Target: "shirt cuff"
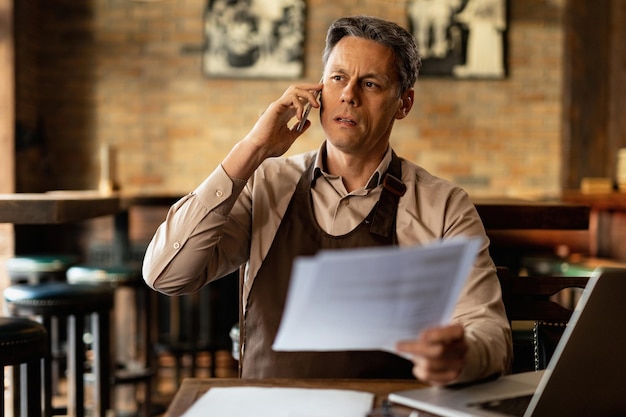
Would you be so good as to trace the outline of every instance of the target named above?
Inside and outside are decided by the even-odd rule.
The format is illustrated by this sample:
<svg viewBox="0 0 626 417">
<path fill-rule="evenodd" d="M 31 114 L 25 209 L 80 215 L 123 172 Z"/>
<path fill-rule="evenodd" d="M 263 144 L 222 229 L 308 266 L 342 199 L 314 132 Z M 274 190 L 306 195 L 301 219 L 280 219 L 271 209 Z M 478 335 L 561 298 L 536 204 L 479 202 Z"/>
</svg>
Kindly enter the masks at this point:
<svg viewBox="0 0 626 417">
<path fill-rule="evenodd" d="M 226 215 L 230 212 L 234 204 L 247 183 L 247 181 L 229 177 L 220 164 L 194 191 L 193 194 L 197 197 L 199 201 L 207 210 L 215 212 L 219 214 Z"/>
</svg>

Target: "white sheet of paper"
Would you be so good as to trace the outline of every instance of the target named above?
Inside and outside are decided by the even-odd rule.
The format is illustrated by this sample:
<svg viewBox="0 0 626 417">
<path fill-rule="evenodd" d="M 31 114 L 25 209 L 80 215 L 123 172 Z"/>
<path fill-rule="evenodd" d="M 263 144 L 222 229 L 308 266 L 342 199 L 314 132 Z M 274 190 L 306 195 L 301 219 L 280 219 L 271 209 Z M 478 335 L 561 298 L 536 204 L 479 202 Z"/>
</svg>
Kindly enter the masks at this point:
<svg viewBox="0 0 626 417">
<path fill-rule="evenodd" d="M 182 417 L 195 417 L 218 416 L 241 417 L 363 417 L 372 409 L 374 397 L 373 393 L 349 390 L 266 387 L 216 387 L 211 389 L 202 396 L 184 413 Z"/>
<path fill-rule="evenodd" d="M 385 350 L 393 352 L 397 341 L 415 338 L 421 331 L 430 326 L 447 323 L 450 319 L 459 295 L 468 276 L 480 245 L 480 238 L 455 238 L 436 242 L 425 246 L 368 248 L 322 251 L 315 256 L 298 258 L 294 262 L 291 281 L 281 323 L 272 349 L 279 351 Z"/>
</svg>

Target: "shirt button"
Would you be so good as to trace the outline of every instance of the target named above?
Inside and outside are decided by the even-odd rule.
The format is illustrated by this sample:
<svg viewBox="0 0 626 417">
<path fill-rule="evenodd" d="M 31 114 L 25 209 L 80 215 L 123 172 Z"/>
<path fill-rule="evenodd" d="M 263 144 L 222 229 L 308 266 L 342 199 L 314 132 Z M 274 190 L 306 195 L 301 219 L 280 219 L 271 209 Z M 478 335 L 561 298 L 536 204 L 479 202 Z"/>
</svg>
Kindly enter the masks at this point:
<svg viewBox="0 0 626 417">
<path fill-rule="evenodd" d="M 342 205 L 345 206 L 349 206 L 350 203 L 348 199 L 346 199 L 342 201 Z"/>
<path fill-rule="evenodd" d="M 180 248 L 180 244 L 179 242 L 175 242 L 173 245 L 174 249 L 178 249 Z"/>
<path fill-rule="evenodd" d="M 225 193 L 221 190 L 217 190 L 215 194 L 218 197 L 222 197 L 224 194 Z"/>
</svg>

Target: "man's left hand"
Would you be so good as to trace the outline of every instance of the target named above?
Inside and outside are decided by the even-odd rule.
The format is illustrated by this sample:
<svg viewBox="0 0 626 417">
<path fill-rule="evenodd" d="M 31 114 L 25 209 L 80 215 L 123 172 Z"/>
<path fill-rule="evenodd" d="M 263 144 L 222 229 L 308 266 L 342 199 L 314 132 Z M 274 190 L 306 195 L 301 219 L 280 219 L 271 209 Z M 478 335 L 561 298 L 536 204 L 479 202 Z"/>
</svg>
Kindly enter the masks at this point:
<svg viewBox="0 0 626 417">
<path fill-rule="evenodd" d="M 456 380 L 464 367 L 467 350 L 463 326 L 455 323 L 447 326 L 430 328 L 421 333 L 417 339 L 398 342 L 396 347 L 399 352 L 410 355 L 414 364 L 413 373 L 419 380 L 436 385 L 445 385 Z"/>
</svg>

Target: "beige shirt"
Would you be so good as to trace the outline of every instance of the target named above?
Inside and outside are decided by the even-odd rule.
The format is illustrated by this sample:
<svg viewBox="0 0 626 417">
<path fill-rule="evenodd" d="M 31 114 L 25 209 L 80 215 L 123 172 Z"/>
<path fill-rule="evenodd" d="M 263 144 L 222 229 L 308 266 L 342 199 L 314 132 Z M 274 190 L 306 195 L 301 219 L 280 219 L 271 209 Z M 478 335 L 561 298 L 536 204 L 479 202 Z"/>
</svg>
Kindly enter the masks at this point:
<svg viewBox="0 0 626 417">
<path fill-rule="evenodd" d="M 196 189 L 171 207 L 165 220 L 157 230 L 146 252 L 143 267 L 143 276 L 148 285 L 161 292 L 171 295 L 193 292 L 210 281 L 223 276 L 246 264 L 243 298 L 244 308 L 253 281 L 268 251 L 300 177 L 312 159 L 317 155 L 315 182 L 312 193 L 316 218 L 321 227 L 329 234 L 340 235 L 350 231 L 364 219 L 378 199 L 382 186 L 379 182 L 391 159 L 390 148 L 366 187 L 347 193 L 340 178 L 324 174 L 321 153 L 311 152 L 290 157 L 271 158 L 265 161 L 247 182 L 231 179 L 220 166 Z M 488 252 L 489 241 L 477 212 L 466 193 L 454 184 L 433 176 L 419 166 L 402 160 L 402 180 L 407 187 L 406 193 L 399 201 L 396 224 L 399 245 L 425 244 L 436 239 L 458 236 L 481 236 L 483 244 L 454 313 L 453 321 L 463 323 L 469 347 L 468 360 L 459 381 L 468 381 L 507 371 L 511 360 L 511 334 L 501 298 L 501 292 L 494 265 Z"/>
</svg>

